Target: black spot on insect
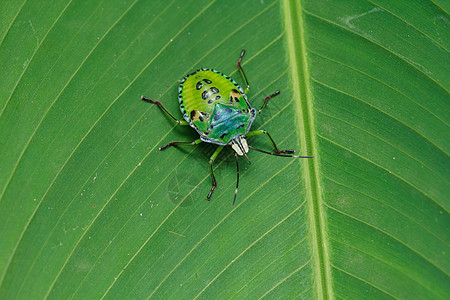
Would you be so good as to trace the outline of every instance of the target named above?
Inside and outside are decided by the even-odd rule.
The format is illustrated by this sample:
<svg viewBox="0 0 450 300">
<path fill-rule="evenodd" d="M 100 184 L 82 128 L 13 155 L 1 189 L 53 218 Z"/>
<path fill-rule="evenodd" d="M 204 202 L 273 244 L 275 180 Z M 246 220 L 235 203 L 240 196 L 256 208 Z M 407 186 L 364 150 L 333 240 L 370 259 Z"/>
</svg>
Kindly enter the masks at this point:
<svg viewBox="0 0 450 300">
<path fill-rule="evenodd" d="M 213 100 L 211 99 L 207 101 L 208 104 L 212 104 L 213 102 Z"/>
<path fill-rule="evenodd" d="M 202 94 L 202 99 L 205 100 L 208 98 L 209 98 L 210 94 L 209 91 L 204 91 Z"/>
<path fill-rule="evenodd" d="M 219 95 L 218 96 L 217 95 L 215 99 L 218 100 L 222 97 Z"/>
<path fill-rule="evenodd" d="M 194 119 L 194 118 L 196 114 L 195 110 L 192 110 L 190 113 L 190 118 L 191 120 Z"/>
<path fill-rule="evenodd" d="M 216 113 L 213 118 L 215 119 L 213 120 L 217 120 L 215 121 L 219 120 L 220 116 L 219 113 Z"/>
<path fill-rule="evenodd" d="M 239 98 L 241 95 L 241 93 L 235 89 L 232 89 L 230 93 L 230 101 L 231 103 L 234 99 L 234 101 L 239 102 Z"/>
<path fill-rule="evenodd" d="M 227 135 L 229 134 L 227 133 L 225 133 L 221 135 L 220 138 L 222 139 Z"/>
<path fill-rule="evenodd" d="M 200 90 L 202 87 L 203 86 L 201 82 L 199 82 L 201 81 L 197 82 L 196 87 L 197 90 Z"/>
<path fill-rule="evenodd" d="M 204 120 L 205 119 L 201 116 L 199 116 L 199 119 L 202 123 Z"/>
<path fill-rule="evenodd" d="M 237 129 L 241 128 L 245 126 L 244 124 L 240 124 L 237 128 Z"/>
<path fill-rule="evenodd" d="M 215 94 L 219 93 L 219 90 L 215 87 L 211 87 L 211 91 L 214 95 Z"/>
<path fill-rule="evenodd" d="M 204 82 L 208 84 L 211 84 L 213 82 L 211 80 L 207 79 L 203 79 Z"/>
<path fill-rule="evenodd" d="M 232 111 L 232 109 L 231 108 L 227 108 L 225 109 L 227 113 L 231 113 Z"/>
</svg>

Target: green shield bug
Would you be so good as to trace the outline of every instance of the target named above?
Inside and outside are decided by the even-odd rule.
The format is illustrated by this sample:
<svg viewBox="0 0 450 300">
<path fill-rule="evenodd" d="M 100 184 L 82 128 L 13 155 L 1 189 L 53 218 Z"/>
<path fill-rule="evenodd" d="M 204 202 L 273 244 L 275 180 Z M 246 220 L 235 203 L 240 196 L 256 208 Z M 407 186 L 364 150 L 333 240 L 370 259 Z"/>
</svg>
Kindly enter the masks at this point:
<svg viewBox="0 0 450 300">
<path fill-rule="evenodd" d="M 142 100 L 155 104 L 167 115 L 179 125 L 190 125 L 201 137 L 191 142 L 171 142 L 159 148 L 161 150 L 178 145 L 196 145 L 205 142 L 219 145 L 208 161 L 212 180 L 212 186 L 206 198 L 210 199 L 217 185 L 213 169 L 213 163 L 225 145 L 233 150 L 236 158 L 237 178 L 233 206 L 236 199 L 239 182 L 239 173 L 238 156 L 245 156 L 250 163 L 247 155 L 249 148 L 267 154 L 278 156 L 300 158 L 312 158 L 312 156 L 296 156 L 294 150 L 279 150 L 274 141 L 266 130 L 256 130 L 250 131 L 252 124 L 256 117 L 267 105 L 269 100 L 280 93 L 280 90 L 264 98 L 261 108 L 257 110 L 250 105 L 247 98 L 247 94 L 250 88 L 248 81 L 241 65 L 245 50 L 242 51 L 236 65 L 246 84 L 245 90 L 234 80 L 228 76 L 213 69 L 199 69 L 183 78 L 178 89 L 178 99 L 184 120 L 179 120 L 166 110 L 160 101 L 153 100 L 142 96 Z M 255 148 L 247 143 L 247 137 L 265 134 L 270 141 L 274 149 L 274 153 Z"/>
</svg>

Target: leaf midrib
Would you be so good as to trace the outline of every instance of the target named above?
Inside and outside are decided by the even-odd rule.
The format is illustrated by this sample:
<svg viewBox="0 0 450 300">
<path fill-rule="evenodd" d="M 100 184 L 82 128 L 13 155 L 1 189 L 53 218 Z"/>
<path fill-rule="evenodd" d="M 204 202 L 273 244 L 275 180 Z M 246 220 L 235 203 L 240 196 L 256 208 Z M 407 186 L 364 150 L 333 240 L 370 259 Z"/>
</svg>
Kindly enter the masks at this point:
<svg viewBox="0 0 450 300">
<path fill-rule="evenodd" d="M 295 100 L 295 109 L 297 113 L 297 126 L 299 130 L 299 136 L 301 147 L 301 155 L 313 155 L 315 158 L 302 161 L 303 171 L 305 181 L 306 193 L 310 220 L 312 251 L 312 260 L 314 263 L 314 281 L 317 299 L 333 299 L 333 294 L 331 282 L 330 266 L 325 228 L 325 222 L 321 196 L 319 190 L 320 185 L 316 142 L 314 138 L 314 129 L 312 107 L 312 101 L 310 92 L 308 63 L 307 62 L 303 20 L 302 11 L 302 1 L 283 0 L 283 7 L 285 18 L 285 25 L 292 76 L 292 80 L 293 96 Z"/>
</svg>

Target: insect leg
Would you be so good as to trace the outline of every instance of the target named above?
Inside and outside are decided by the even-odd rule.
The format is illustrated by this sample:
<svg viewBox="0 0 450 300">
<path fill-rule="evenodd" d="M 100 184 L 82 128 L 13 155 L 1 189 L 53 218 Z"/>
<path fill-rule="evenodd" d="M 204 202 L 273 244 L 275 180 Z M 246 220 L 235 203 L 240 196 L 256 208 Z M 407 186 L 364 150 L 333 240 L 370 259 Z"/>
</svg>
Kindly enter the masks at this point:
<svg viewBox="0 0 450 300">
<path fill-rule="evenodd" d="M 214 175 L 213 168 L 213 163 L 218 155 L 220 153 L 224 146 L 219 146 L 215 151 L 210 158 L 209 163 L 211 176 L 212 178 L 212 186 L 210 191 L 206 198 L 209 201 L 211 197 L 211 196 L 215 189 L 217 185 L 217 182 Z"/>
<path fill-rule="evenodd" d="M 241 64 L 243 57 L 245 53 L 245 49 L 243 49 L 239 58 L 236 64 L 238 69 L 240 72 L 243 78 L 244 79 L 247 86 L 244 91 L 245 94 L 247 94 L 250 88 L 250 86 L 246 76 L 241 66 Z"/>
<path fill-rule="evenodd" d="M 258 114 L 262 112 L 261 111 L 267 106 L 269 100 L 275 96 L 281 93 L 280 92 L 279 90 L 270 95 L 264 98 L 263 103 L 261 107 L 258 111 Z"/>
<path fill-rule="evenodd" d="M 274 141 L 267 131 L 263 130 L 255 130 L 247 133 L 246 137 L 257 135 L 265 134 L 269 139 L 273 146 L 276 153 L 281 154 L 289 153 L 290 154 L 295 153 L 295 150 L 279 150 Z"/>
<path fill-rule="evenodd" d="M 155 104 L 167 115 L 173 120 L 179 124 L 177 125 L 189 125 L 189 123 L 184 120 L 178 120 L 169 112 L 166 109 L 162 104 L 160 101 L 153 100 L 145 97 L 143 96 L 141 96 L 141 100 L 142 100 Z"/>
<path fill-rule="evenodd" d="M 202 140 L 201 139 L 197 139 L 192 142 L 180 142 L 174 141 L 167 144 L 159 148 L 160 151 L 172 146 L 181 145 L 196 145 L 202 142 Z"/>
</svg>

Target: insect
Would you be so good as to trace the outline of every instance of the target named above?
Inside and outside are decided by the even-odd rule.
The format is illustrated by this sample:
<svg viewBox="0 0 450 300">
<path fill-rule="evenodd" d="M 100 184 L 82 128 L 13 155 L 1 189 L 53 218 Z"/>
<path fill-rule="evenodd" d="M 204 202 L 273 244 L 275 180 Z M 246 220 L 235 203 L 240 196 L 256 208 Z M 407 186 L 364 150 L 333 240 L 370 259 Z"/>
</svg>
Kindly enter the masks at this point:
<svg viewBox="0 0 450 300">
<path fill-rule="evenodd" d="M 245 156 L 250 164 L 247 154 L 250 148 L 266 154 L 278 156 L 300 158 L 314 158 L 310 156 L 296 156 L 294 150 L 279 150 L 276 144 L 268 132 L 264 130 L 250 130 L 255 118 L 267 105 L 269 100 L 280 93 L 280 90 L 264 98 L 261 108 L 257 110 L 251 107 L 247 97 L 250 87 L 249 83 L 241 65 L 245 50 L 242 51 L 236 65 L 246 84 L 245 90 L 232 78 L 216 70 L 203 68 L 199 69 L 183 78 L 178 89 L 178 99 L 184 120 L 178 120 L 164 107 L 160 101 L 150 99 L 142 96 L 142 100 L 155 104 L 169 117 L 179 125 L 190 125 L 201 137 L 191 142 L 181 142 L 173 141 L 159 148 L 160 151 L 172 146 L 183 145 L 196 145 L 205 142 L 219 145 L 209 160 L 209 165 L 212 182 L 212 186 L 206 198 L 210 199 L 217 185 L 216 179 L 214 175 L 213 164 L 215 160 L 224 147 L 230 147 L 234 152 L 236 160 L 237 178 L 233 206 L 235 202 L 239 184 L 239 171 L 238 156 Z M 274 153 L 255 148 L 247 143 L 247 137 L 258 135 L 266 134 L 274 149 Z"/>
</svg>

